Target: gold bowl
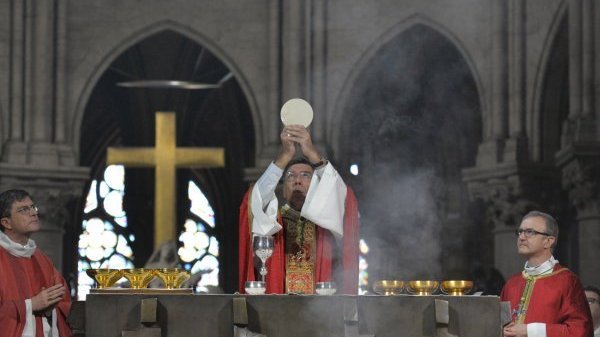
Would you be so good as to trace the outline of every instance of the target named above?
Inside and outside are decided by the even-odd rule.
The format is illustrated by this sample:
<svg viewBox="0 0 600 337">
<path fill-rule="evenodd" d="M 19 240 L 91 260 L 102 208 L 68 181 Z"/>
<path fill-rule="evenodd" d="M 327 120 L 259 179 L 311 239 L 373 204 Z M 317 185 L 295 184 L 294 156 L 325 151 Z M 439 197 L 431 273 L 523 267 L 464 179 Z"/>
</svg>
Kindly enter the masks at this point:
<svg viewBox="0 0 600 337">
<path fill-rule="evenodd" d="M 97 269 L 87 269 L 86 274 L 96 281 L 98 289 L 110 287 L 116 283 L 123 275 L 122 271 L 118 269 L 101 268 Z"/>
<path fill-rule="evenodd" d="M 400 280 L 380 280 L 373 283 L 373 288 L 374 292 L 380 295 L 396 295 L 401 294 L 404 286 L 404 281 Z"/>
<path fill-rule="evenodd" d="M 409 281 L 407 285 L 407 291 L 412 294 L 419 295 L 430 295 L 438 289 L 439 283 L 438 281 L 430 280 L 415 280 L 413 281 Z"/>
<path fill-rule="evenodd" d="M 447 281 L 442 281 L 440 289 L 444 294 L 455 296 L 461 296 L 466 294 L 472 290 L 473 286 L 473 282 L 466 280 L 445 280 Z"/>
<path fill-rule="evenodd" d="M 146 288 L 155 276 L 155 272 L 153 269 L 137 268 L 127 269 L 123 270 L 123 275 L 130 283 L 132 289 L 141 289 Z"/>
<path fill-rule="evenodd" d="M 179 268 L 162 268 L 158 269 L 155 269 L 155 274 L 163 283 L 166 289 L 173 289 L 180 288 L 184 281 L 190 278 L 190 274 L 183 269 Z"/>
</svg>

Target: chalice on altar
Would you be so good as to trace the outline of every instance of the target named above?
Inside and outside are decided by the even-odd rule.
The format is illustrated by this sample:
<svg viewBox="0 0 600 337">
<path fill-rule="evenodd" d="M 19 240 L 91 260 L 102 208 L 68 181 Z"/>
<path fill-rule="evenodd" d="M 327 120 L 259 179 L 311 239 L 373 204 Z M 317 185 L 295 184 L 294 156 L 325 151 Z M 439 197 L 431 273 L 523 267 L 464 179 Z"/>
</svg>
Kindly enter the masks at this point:
<svg viewBox="0 0 600 337">
<path fill-rule="evenodd" d="M 146 288 L 155 276 L 155 270 L 151 269 L 139 268 L 135 268 L 131 269 L 127 269 L 123 270 L 123 275 L 130 283 L 132 289 L 141 289 Z"/>
<path fill-rule="evenodd" d="M 435 291 L 436 291 L 439 285 L 439 281 L 427 280 L 417 280 L 413 281 L 409 281 L 407 285 L 407 291 L 412 294 L 421 295 L 431 295 Z"/>
<path fill-rule="evenodd" d="M 455 296 L 460 296 L 464 295 L 470 291 L 473 287 L 473 282 L 465 280 L 447 280 L 441 282 L 440 290 L 445 294 Z"/>
<path fill-rule="evenodd" d="M 400 280 L 379 280 L 374 283 L 373 288 L 374 292 L 380 295 L 397 295 L 401 294 L 404 286 L 404 281 Z"/>
<path fill-rule="evenodd" d="M 264 283 L 266 274 L 267 276 L 266 260 L 272 256 L 274 247 L 274 240 L 272 236 L 256 235 L 253 238 L 253 249 L 255 256 L 261 260 L 262 264 L 260 270 L 261 279 Z"/>
<path fill-rule="evenodd" d="M 97 287 L 99 289 L 106 288 L 111 286 L 123 276 L 122 271 L 118 269 L 100 268 L 98 269 L 87 269 L 86 274 L 96 281 Z"/>
<path fill-rule="evenodd" d="M 179 268 L 161 268 L 155 270 L 155 275 L 162 281 L 166 289 L 175 289 L 180 287 L 186 280 L 190 278 L 190 274 L 186 270 Z"/>
</svg>

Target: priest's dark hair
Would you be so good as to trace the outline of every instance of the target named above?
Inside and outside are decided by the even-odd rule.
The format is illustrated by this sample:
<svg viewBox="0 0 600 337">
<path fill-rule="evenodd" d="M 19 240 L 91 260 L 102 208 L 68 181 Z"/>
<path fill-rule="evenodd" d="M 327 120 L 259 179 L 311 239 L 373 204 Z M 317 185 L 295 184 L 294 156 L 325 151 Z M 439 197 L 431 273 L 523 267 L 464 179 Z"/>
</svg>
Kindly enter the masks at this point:
<svg viewBox="0 0 600 337">
<path fill-rule="evenodd" d="M 287 165 L 285 167 L 283 171 L 285 177 L 285 172 L 287 172 L 289 168 L 293 165 L 300 164 L 305 164 L 309 166 L 314 170 L 314 166 L 307 158 L 303 157 L 298 157 L 289 161 Z"/>
<path fill-rule="evenodd" d="M 11 189 L 0 193 L 0 218 L 9 217 L 11 214 L 11 210 L 12 206 L 16 201 L 20 201 L 28 197 L 30 197 L 29 193 L 23 190 L 17 189 Z M 0 226 L 0 230 L 4 231 L 4 227 Z"/>
</svg>

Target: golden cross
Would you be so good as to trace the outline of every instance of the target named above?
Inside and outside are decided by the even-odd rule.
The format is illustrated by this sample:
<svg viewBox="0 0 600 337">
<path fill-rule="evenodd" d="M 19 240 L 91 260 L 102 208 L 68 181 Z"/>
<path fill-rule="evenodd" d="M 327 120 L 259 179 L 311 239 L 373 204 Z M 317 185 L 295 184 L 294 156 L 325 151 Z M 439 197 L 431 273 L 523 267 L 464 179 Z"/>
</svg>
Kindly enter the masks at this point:
<svg viewBox="0 0 600 337">
<path fill-rule="evenodd" d="M 154 148 L 108 148 L 107 155 L 107 165 L 120 164 L 130 167 L 155 167 L 155 219 L 154 248 L 157 249 L 163 242 L 176 239 L 176 216 L 175 212 L 176 204 L 176 167 L 199 168 L 224 167 L 224 148 L 176 148 L 176 141 L 175 114 L 171 112 L 156 112 L 156 142 Z"/>
</svg>

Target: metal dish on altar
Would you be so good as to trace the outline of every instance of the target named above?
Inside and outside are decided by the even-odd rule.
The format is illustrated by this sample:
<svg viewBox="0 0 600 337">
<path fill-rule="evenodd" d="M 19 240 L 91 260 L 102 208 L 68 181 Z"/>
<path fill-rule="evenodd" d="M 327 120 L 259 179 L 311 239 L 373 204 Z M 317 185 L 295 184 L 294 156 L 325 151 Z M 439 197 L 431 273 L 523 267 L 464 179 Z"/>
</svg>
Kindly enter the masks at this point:
<svg viewBox="0 0 600 337">
<path fill-rule="evenodd" d="M 118 280 L 122 278 L 123 275 L 121 270 L 117 269 L 101 268 L 96 269 L 87 269 L 86 272 L 87 275 L 96 281 L 97 287 L 99 289 L 110 287 L 115 284 Z"/>
<path fill-rule="evenodd" d="M 373 285 L 373 291 L 380 295 L 398 295 L 402 293 L 404 285 L 404 281 L 400 280 L 378 280 Z"/>
<path fill-rule="evenodd" d="M 472 290 L 473 286 L 473 282 L 466 280 L 447 280 L 441 282 L 440 290 L 445 294 L 453 296 L 462 296 L 468 293 Z"/>
<path fill-rule="evenodd" d="M 136 289 L 141 289 L 146 288 L 155 276 L 155 269 L 135 268 L 132 269 L 127 269 L 123 270 L 123 276 L 130 282 L 131 288 Z"/>
<path fill-rule="evenodd" d="M 407 285 L 407 290 L 410 294 L 419 295 L 430 295 L 437 290 L 439 285 L 439 281 L 429 280 L 415 280 L 413 281 L 409 281 Z"/>
<path fill-rule="evenodd" d="M 263 281 L 246 281 L 245 284 L 245 290 L 247 294 L 254 295 L 258 295 L 265 294 L 266 290 L 266 283 Z"/>
<path fill-rule="evenodd" d="M 186 270 L 179 268 L 162 268 L 158 269 L 155 269 L 155 274 L 163 283 L 166 289 L 173 289 L 180 288 L 183 283 L 190 278 L 190 274 Z"/>
<path fill-rule="evenodd" d="M 330 282 L 317 282 L 315 288 L 315 292 L 319 295 L 331 295 L 335 294 L 337 290 L 336 283 L 334 282 L 328 281 Z"/>
<path fill-rule="evenodd" d="M 288 125 L 302 125 L 307 128 L 311 123 L 313 119 L 313 110 L 310 104 L 306 101 L 302 99 L 298 98 L 294 98 L 289 100 L 282 106 L 280 114 L 282 123 L 287 126 Z"/>
</svg>

